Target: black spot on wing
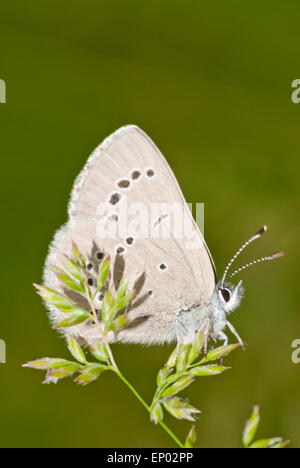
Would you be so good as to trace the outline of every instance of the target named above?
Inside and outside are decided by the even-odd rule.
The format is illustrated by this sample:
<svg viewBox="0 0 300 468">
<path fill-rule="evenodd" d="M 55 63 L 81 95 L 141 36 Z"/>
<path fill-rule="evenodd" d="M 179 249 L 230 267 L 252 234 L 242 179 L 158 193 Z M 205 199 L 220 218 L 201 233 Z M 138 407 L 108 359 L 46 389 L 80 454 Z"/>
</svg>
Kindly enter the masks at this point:
<svg viewBox="0 0 300 468">
<path fill-rule="evenodd" d="M 154 170 L 152 169 L 148 169 L 146 172 L 147 176 L 150 178 L 154 176 L 155 174 Z"/>
<path fill-rule="evenodd" d="M 110 197 L 109 202 L 111 205 L 115 205 L 120 201 L 121 197 L 122 196 L 118 193 L 113 193 Z"/>
<path fill-rule="evenodd" d="M 117 184 L 119 188 L 124 189 L 129 187 L 130 185 L 130 181 L 128 179 L 124 179 L 120 181 Z"/>
<path fill-rule="evenodd" d="M 141 172 L 137 170 L 134 170 L 131 175 L 132 180 L 136 180 L 141 176 Z"/>
</svg>

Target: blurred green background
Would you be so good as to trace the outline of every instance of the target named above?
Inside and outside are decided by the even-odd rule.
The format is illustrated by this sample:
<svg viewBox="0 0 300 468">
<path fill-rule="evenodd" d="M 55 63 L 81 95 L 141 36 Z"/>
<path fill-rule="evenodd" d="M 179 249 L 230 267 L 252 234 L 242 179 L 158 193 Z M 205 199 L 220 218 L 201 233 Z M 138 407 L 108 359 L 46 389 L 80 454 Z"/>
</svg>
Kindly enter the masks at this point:
<svg viewBox="0 0 300 468">
<path fill-rule="evenodd" d="M 247 294 L 232 321 L 248 345 L 245 352 L 238 350 L 225 362 L 233 369 L 222 376 L 198 380 L 186 394 L 202 412 L 197 425 L 200 447 L 240 447 L 242 429 L 254 403 L 263 409 L 259 436 L 282 435 L 292 440 L 293 447 L 300 447 L 299 419 L 300 415 L 300 367 L 291 362 L 291 341 L 300 337 L 299 282 L 299 136 L 300 106 L 291 102 L 291 81 L 299 77 L 299 2 L 224 2 L 108 0 L 61 0 L 27 1 L 2 2 L 0 33 L 1 55 L 0 77 L 7 83 L 7 104 L 0 104 L 1 198 L 2 202 L 1 245 L 1 298 L 0 337 L 7 342 L 7 365 L 0 365 L 0 446 L 12 447 L 168 447 L 173 443 L 161 429 L 151 424 L 145 411 L 116 377 L 108 373 L 86 388 L 78 388 L 70 380 L 55 386 L 42 386 L 43 373 L 22 368 L 21 363 L 43 356 L 68 357 L 63 340 L 50 328 L 44 307 L 31 284 L 40 281 L 47 249 L 54 232 L 66 219 L 67 202 L 73 181 L 88 156 L 103 138 L 122 125 L 134 122 L 148 132 L 166 156 L 178 179 L 187 200 L 191 202 L 205 202 L 205 236 L 220 274 L 229 258 L 245 239 L 265 223 L 271 224 L 272 231 L 248 249 L 240 262 L 281 249 L 287 253 L 284 259 L 261 265 L 242 274 Z M 115 354 L 126 375 L 149 402 L 155 387 L 155 377 L 170 351 L 168 347 L 142 348 L 135 346 L 115 346 Z M 168 418 L 168 422 L 183 440 L 191 424 Z"/>
</svg>

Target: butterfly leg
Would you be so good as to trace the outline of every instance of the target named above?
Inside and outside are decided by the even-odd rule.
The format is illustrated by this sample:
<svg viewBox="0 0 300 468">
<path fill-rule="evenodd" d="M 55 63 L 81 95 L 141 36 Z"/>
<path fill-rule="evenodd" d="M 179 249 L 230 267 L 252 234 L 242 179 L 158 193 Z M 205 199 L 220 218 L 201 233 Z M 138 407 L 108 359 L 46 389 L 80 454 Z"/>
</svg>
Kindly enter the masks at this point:
<svg viewBox="0 0 300 468">
<path fill-rule="evenodd" d="M 214 342 L 215 344 L 217 342 L 218 336 L 216 334 L 212 333 L 211 332 L 210 337 Z"/>
<path fill-rule="evenodd" d="M 223 345 L 226 346 L 228 345 L 228 338 L 226 334 L 223 331 L 219 332 L 218 337 L 218 339 L 219 339 L 223 341 Z"/>
<path fill-rule="evenodd" d="M 245 350 L 245 346 L 244 343 L 235 329 L 232 324 L 228 321 L 226 321 L 226 324 L 230 330 L 237 339 L 243 349 Z"/>
</svg>

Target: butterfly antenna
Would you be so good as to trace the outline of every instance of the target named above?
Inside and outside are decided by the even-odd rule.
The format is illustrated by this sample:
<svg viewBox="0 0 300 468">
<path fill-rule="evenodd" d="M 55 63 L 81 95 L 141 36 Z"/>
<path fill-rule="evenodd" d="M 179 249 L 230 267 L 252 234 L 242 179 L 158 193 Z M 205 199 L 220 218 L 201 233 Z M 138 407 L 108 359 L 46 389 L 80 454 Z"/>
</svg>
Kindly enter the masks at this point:
<svg viewBox="0 0 300 468">
<path fill-rule="evenodd" d="M 284 253 L 282 252 L 277 252 L 277 253 L 260 258 L 249 263 L 244 265 L 236 270 L 232 273 L 230 275 L 228 278 L 229 280 L 238 273 L 243 270 L 253 265 L 264 261 L 271 260 L 276 259 L 274 258 L 279 258 L 284 256 Z"/>
<path fill-rule="evenodd" d="M 229 269 L 233 263 L 243 250 L 251 243 L 255 240 L 259 238 L 266 232 L 269 230 L 269 226 L 265 225 L 255 234 L 241 246 L 241 247 L 231 259 L 227 265 L 224 272 L 221 282 L 221 288 L 223 288 L 224 282 Z"/>
</svg>

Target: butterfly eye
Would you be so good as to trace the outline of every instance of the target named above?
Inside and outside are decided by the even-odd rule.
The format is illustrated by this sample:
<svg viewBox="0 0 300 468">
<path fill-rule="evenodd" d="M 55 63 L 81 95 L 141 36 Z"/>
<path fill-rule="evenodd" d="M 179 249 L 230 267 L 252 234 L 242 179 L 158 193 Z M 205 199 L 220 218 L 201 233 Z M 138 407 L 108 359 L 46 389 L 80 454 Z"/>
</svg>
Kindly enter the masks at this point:
<svg viewBox="0 0 300 468">
<path fill-rule="evenodd" d="M 229 302 L 230 298 L 231 298 L 231 294 L 230 290 L 224 288 L 222 289 L 221 290 L 222 296 L 225 301 L 225 302 Z"/>
</svg>

